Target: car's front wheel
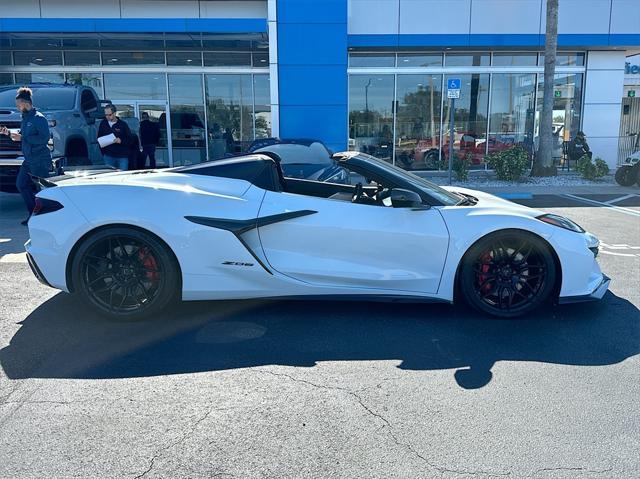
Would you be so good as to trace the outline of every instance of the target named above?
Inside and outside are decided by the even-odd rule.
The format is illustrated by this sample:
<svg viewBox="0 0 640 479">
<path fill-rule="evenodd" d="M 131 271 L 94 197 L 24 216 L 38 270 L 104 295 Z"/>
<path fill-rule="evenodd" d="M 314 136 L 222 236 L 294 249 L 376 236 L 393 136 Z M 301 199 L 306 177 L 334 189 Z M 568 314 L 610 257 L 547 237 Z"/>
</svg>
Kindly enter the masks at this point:
<svg viewBox="0 0 640 479">
<path fill-rule="evenodd" d="M 557 272 L 553 256 L 541 239 L 532 234 L 522 231 L 504 231 L 491 234 L 483 238 L 471 247 L 463 259 L 460 271 L 460 289 L 467 303 L 479 311 L 500 317 L 516 317 L 530 312 L 548 300 L 553 291 Z"/>
<path fill-rule="evenodd" d="M 174 257 L 167 247 L 153 235 L 144 231 L 127 227 L 114 227 L 98 231 L 84 240 L 75 254 L 72 265 L 72 278 L 75 294 L 85 303 L 102 314 L 114 319 L 135 320 L 150 316 L 163 310 L 177 299 L 180 289 L 180 273 Z"/>
</svg>

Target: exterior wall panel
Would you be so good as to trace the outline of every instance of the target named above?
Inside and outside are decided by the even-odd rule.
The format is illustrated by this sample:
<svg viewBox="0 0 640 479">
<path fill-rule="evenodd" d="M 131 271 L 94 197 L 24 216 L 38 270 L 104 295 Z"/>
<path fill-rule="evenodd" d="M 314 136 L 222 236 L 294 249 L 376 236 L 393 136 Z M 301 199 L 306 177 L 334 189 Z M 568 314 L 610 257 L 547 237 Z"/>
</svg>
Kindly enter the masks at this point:
<svg viewBox="0 0 640 479">
<path fill-rule="evenodd" d="M 80 7 L 78 2 L 74 0 L 40 0 L 42 18 L 119 18 L 121 14 L 120 11 L 120 4 L 119 0 L 105 0 L 90 2 L 83 2 Z"/>
<path fill-rule="evenodd" d="M 469 34 L 470 24 L 471 0 L 400 0 L 400 34 Z"/>
<path fill-rule="evenodd" d="M 636 0 L 612 0 L 611 19 L 611 28 L 610 32 L 613 34 L 627 34 L 631 33 L 640 34 L 640 1 Z"/>
<path fill-rule="evenodd" d="M 496 34 L 505 33 L 536 34 L 540 32 L 542 0 L 519 0 L 515 2 L 511 0 L 472 0 L 470 34 Z"/>
<path fill-rule="evenodd" d="M 398 0 L 350 0 L 348 7 L 348 26 L 350 34 L 398 34 L 399 16 L 399 7 Z"/>
</svg>

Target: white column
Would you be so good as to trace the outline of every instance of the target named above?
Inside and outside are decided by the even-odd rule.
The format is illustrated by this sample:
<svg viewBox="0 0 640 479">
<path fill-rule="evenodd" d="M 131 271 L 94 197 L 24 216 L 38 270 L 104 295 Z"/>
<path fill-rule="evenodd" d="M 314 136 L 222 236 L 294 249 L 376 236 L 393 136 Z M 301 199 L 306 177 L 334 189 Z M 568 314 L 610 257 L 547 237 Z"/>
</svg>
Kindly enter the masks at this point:
<svg viewBox="0 0 640 479">
<path fill-rule="evenodd" d="M 272 131 L 271 135 L 274 137 L 279 137 L 279 93 L 278 70 L 278 47 L 277 24 L 277 0 L 268 0 L 267 6 L 268 10 L 267 14 L 269 42 L 269 62 L 270 78 L 271 124 Z"/>
<path fill-rule="evenodd" d="M 590 51 L 588 53 L 583 110 L 583 124 L 582 129 L 587 137 L 588 143 L 593 153 L 594 158 L 599 157 L 606 161 L 611 169 L 615 169 L 617 160 L 622 98 L 624 86 L 625 51 Z"/>
</svg>

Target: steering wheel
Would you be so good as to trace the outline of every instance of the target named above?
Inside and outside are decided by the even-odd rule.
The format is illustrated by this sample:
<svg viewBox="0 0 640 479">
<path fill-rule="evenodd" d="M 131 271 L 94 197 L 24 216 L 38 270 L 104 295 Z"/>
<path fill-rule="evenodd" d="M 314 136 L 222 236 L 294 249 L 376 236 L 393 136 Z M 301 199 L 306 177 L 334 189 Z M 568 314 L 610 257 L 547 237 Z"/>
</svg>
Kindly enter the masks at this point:
<svg viewBox="0 0 640 479">
<path fill-rule="evenodd" d="M 363 185 L 360 181 L 355 186 L 355 190 L 351 201 L 352 203 L 356 203 L 361 199 L 364 194 Z"/>
</svg>

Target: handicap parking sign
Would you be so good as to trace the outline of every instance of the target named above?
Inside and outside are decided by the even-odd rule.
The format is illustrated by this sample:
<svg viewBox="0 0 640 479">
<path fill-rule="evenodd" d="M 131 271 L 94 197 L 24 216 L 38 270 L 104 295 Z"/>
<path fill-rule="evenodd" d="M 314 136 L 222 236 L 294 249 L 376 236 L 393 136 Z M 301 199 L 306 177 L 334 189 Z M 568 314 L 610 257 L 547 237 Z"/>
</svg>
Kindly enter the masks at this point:
<svg viewBox="0 0 640 479">
<path fill-rule="evenodd" d="M 449 78 L 447 81 L 447 88 L 450 90 L 460 90 L 461 88 L 461 79 L 459 78 Z"/>
</svg>

